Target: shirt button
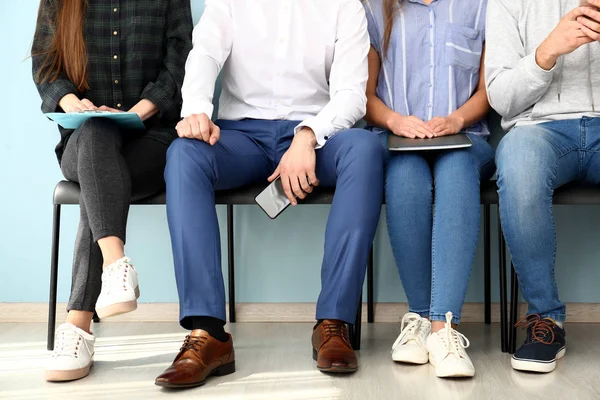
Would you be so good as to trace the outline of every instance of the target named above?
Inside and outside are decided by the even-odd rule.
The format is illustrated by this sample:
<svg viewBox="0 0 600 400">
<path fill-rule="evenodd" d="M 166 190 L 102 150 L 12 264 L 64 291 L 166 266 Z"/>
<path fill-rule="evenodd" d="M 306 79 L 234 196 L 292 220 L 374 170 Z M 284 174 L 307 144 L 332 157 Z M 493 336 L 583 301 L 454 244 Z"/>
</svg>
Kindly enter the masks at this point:
<svg viewBox="0 0 600 400">
<path fill-rule="evenodd" d="M 431 64 L 430 63 L 429 68 L 433 68 L 433 65 Z"/>
<path fill-rule="evenodd" d="M 112 57 L 116 60 L 119 58 L 117 57 L 119 56 L 115 55 Z"/>
<path fill-rule="evenodd" d="M 433 28 L 433 25 L 430 24 L 429 27 L 430 29 Z"/>
<path fill-rule="evenodd" d="M 118 34 L 117 30 L 116 32 L 115 30 L 113 33 L 114 36 L 117 36 Z"/>
<path fill-rule="evenodd" d="M 432 86 L 433 88 L 433 84 L 429 84 L 430 89 Z"/>
<path fill-rule="evenodd" d="M 428 104 L 428 108 L 432 108 L 432 104 Z"/>
<path fill-rule="evenodd" d="M 117 80 L 115 80 L 114 83 L 117 84 L 120 82 Z"/>
<path fill-rule="evenodd" d="M 120 108 L 121 107 L 121 103 L 118 103 L 117 106 L 117 108 Z"/>
</svg>

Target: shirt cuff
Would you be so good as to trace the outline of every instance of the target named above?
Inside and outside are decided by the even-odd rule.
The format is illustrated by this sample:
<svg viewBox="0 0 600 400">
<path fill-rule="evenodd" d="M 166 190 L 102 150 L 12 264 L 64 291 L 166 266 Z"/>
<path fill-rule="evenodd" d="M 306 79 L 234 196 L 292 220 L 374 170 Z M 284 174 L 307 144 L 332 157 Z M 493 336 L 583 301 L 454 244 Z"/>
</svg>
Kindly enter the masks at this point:
<svg viewBox="0 0 600 400">
<path fill-rule="evenodd" d="M 532 80 L 538 84 L 543 85 L 548 85 L 552 81 L 554 72 L 557 68 L 558 62 L 549 70 L 545 70 L 538 65 L 536 60 L 536 56 L 535 52 L 524 58 L 524 63 L 525 71 Z"/>
<path fill-rule="evenodd" d="M 166 115 L 173 106 L 173 99 L 170 93 L 154 83 L 155 82 L 150 82 L 145 88 L 141 94 L 140 98 L 149 100 L 151 102 L 158 108 L 158 116 Z"/>
<path fill-rule="evenodd" d="M 214 106 L 211 102 L 203 101 L 196 101 L 194 102 L 184 101 L 181 112 L 181 118 L 185 118 L 191 115 L 196 114 L 205 114 L 212 119 L 212 115 L 214 110 Z"/>
<path fill-rule="evenodd" d="M 326 141 L 336 134 L 335 129 L 332 124 L 322 120 L 317 117 L 313 117 L 306 120 L 297 125 L 294 130 L 294 134 L 297 134 L 302 128 L 307 127 L 311 129 L 315 134 L 317 142 L 315 149 L 319 149 L 325 145 Z"/>
<path fill-rule="evenodd" d="M 42 105 L 41 107 L 43 113 L 49 113 L 56 112 L 59 108 L 58 104 L 63 97 L 69 94 L 73 94 L 78 95 L 77 89 L 73 83 L 67 80 L 59 79 L 51 84 L 43 97 Z"/>
</svg>

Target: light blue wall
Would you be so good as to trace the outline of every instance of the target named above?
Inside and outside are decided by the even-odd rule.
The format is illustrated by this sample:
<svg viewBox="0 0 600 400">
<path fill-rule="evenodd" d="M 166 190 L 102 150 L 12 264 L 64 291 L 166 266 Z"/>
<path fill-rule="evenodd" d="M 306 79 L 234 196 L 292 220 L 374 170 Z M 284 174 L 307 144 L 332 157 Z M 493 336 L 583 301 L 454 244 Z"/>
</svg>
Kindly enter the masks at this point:
<svg viewBox="0 0 600 400">
<path fill-rule="evenodd" d="M 47 302 L 48 291 L 51 227 L 51 196 L 54 185 L 61 177 L 53 150 L 59 137 L 55 126 L 41 115 L 39 108 L 40 100 L 31 79 L 30 61 L 26 59 L 31 44 L 38 1 L 6 1 L 0 16 L 0 75 L 2 82 L 1 108 L 5 116 L 0 137 L 0 262 L 2 273 L 0 280 L 0 302 Z M 257 207 L 241 206 L 236 208 L 236 275 L 238 302 L 314 302 L 320 289 L 319 271 L 323 247 L 322 238 L 328 211 L 328 206 L 299 207 L 289 210 L 276 220 L 271 222 Z M 598 245 L 600 209 L 593 207 L 562 208 L 556 212 L 559 243 L 556 272 L 563 299 L 570 302 L 599 302 L 600 296 L 597 286 L 600 281 L 600 249 Z M 143 302 L 173 302 L 177 299 L 165 212 L 163 207 L 133 207 L 130 214 L 127 252 L 139 267 Z M 376 297 L 378 301 L 405 301 L 394 265 L 383 218 L 376 242 Z M 78 208 L 65 206 L 62 220 L 63 226 L 60 251 L 59 300 L 66 301 L 69 292 L 71 255 L 78 218 Z M 468 295 L 468 301 L 483 301 L 482 249 L 480 245 Z M 497 261 L 493 256 L 493 296 L 497 299 Z M 202 11 L 202 1 L 194 1 L 196 20 Z M 224 222 L 224 209 L 219 209 L 220 219 Z M 495 252 L 497 239 L 494 232 L 492 239 Z"/>
</svg>

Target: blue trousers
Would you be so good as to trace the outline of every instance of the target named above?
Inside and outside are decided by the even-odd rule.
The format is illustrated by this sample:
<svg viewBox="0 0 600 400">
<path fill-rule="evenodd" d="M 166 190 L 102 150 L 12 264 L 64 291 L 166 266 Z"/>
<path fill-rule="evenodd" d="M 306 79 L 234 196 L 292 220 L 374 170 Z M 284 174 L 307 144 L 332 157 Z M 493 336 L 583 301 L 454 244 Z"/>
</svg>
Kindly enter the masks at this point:
<svg viewBox="0 0 600 400">
<path fill-rule="evenodd" d="M 528 314 L 537 314 L 561 322 L 565 320 L 565 305 L 560 301 L 554 274 L 554 267 L 556 252 L 556 237 L 552 204 L 553 190 L 572 181 L 583 182 L 594 185 L 600 185 L 600 118 L 585 118 L 550 122 L 532 126 L 516 127 L 502 139 L 497 151 L 498 179 L 501 222 L 523 295 L 529 306 Z"/>
<path fill-rule="evenodd" d="M 221 130 L 220 141 L 213 147 L 199 140 L 176 139 L 168 149 L 165 176 L 167 191 L 167 215 L 171 237 L 180 307 L 180 322 L 186 329 L 186 318 L 193 316 L 208 316 L 225 320 L 225 293 L 221 267 L 221 248 L 214 194 L 215 190 L 231 189 L 250 184 L 263 183 L 267 186 L 266 178 L 273 172 L 292 141 L 294 128 L 299 122 L 254 120 L 222 121 L 216 122 Z M 383 197 L 383 154 L 377 136 L 363 129 L 350 129 L 341 132 L 329 139 L 321 149 L 316 150 L 316 174 L 321 186 L 335 186 L 336 190 L 326 228 L 324 257 L 321 272 L 322 288 L 317 304 L 316 319 L 336 319 L 352 323 L 355 319 L 369 254 L 377 227 Z"/>
<path fill-rule="evenodd" d="M 480 221 L 480 179 L 490 179 L 494 171 L 494 151 L 485 139 L 474 135 L 469 135 L 473 143 L 471 148 L 452 151 L 428 152 L 390 152 L 386 175 L 385 188 L 388 232 L 399 273 L 409 304 L 409 311 L 436 321 L 445 321 L 445 312 L 452 311 L 454 323 L 459 323 L 469 281 L 479 233 Z M 381 134 L 384 143 L 386 134 Z"/>
</svg>

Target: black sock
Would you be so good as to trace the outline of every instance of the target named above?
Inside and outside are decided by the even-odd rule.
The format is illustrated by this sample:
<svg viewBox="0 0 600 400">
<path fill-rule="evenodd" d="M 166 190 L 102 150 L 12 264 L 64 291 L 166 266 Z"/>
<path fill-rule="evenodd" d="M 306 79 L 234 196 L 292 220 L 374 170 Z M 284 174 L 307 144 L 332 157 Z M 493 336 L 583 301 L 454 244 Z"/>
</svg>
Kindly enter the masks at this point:
<svg viewBox="0 0 600 400">
<path fill-rule="evenodd" d="M 222 342 L 226 342 L 230 339 L 224 329 L 225 321 L 221 320 L 217 318 L 205 316 L 192 316 L 184 318 L 181 322 L 181 325 L 185 328 L 189 330 L 201 329 L 209 333 L 209 335 L 218 340 Z"/>
</svg>

